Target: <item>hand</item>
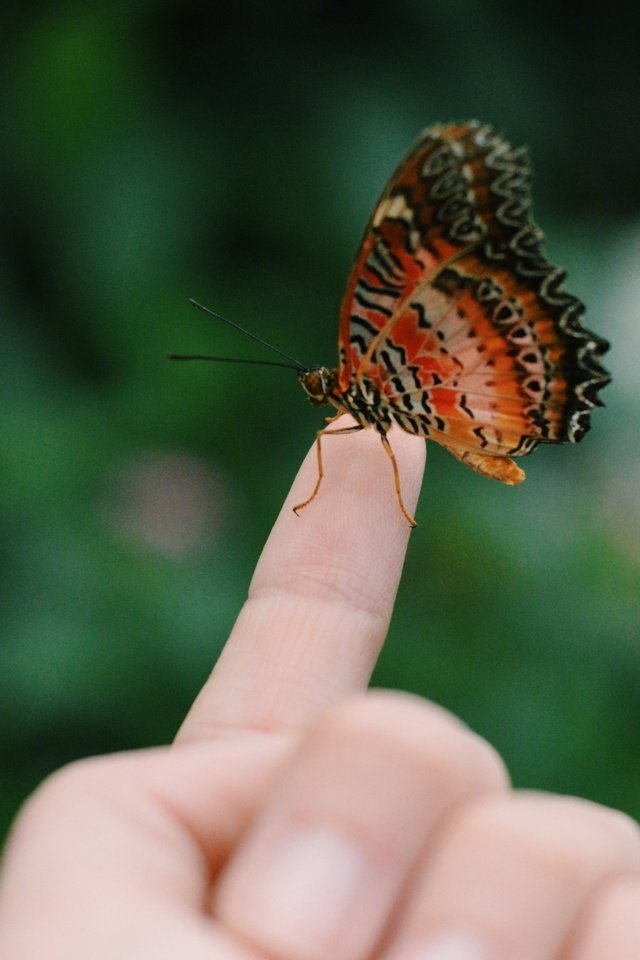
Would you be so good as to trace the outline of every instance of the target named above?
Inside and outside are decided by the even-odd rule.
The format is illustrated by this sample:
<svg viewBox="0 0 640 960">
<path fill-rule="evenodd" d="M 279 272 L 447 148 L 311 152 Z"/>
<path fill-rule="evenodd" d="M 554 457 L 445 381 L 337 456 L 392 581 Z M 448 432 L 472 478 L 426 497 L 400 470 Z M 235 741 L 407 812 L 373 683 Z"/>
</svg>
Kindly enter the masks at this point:
<svg viewBox="0 0 640 960">
<path fill-rule="evenodd" d="M 510 790 L 502 763 L 492 748 L 447 712 L 417 697 L 364 691 L 388 626 L 410 528 L 396 505 L 387 459 L 373 430 L 325 443 L 326 481 L 319 496 L 298 519 L 290 509 L 314 486 L 315 454 L 308 456 L 260 559 L 248 598 L 221 658 L 186 719 L 174 746 L 82 761 L 52 776 L 27 804 L 17 822 L 6 856 L 0 899 L 0 957 L 9 960 L 413 960 L 637 960 L 640 949 L 640 836 L 637 825 L 621 814 L 581 800 Z M 425 444 L 397 431 L 391 435 L 410 511 L 417 500 Z"/>
</svg>

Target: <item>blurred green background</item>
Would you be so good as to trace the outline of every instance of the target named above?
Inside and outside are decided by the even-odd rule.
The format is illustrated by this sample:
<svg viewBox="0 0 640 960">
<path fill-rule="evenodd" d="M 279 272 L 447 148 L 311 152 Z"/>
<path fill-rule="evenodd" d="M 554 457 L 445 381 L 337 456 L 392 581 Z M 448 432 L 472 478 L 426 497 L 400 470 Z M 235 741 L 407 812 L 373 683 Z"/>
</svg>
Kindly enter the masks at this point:
<svg viewBox="0 0 640 960">
<path fill-rule="evenodd" d="M 77 2 L 7 4 L 0 15 L 1 179 L 0 564 L 0 829 L 42 776 L 78 756 L 168 741 L 209 670 L 240 608 L 258 553 L 323 413 L 306 404 L 294 375 L 266 368 L 168 364 L 167 350 L 262 356 L 259 348 L 193 310 L 186 297 L 196 297 L 309 363 L 335 364 L 338 305 L 364 223 L 389 173 L 422 127 L 432 122 L 478 117 L 531 147 L 536 173 L 533 198 L 551 258 L 569 269 L 569 289 L 588 303 L 588 324 L 614 343 L 607 361 L 615 379 L 583 445 L 539 450 L 526 463 L 528 482 L 514 491 L 475 476 L 433 445 L 396 613 L 374 683 L 419 691 L 460 714 L 503 752 L 517 784 L 582 794 L 640 815 L 640 522 L 639 361 L 640 239 L 639 6 L 589 8 L 574 2 L 513 5 L 505 0 L 357 2 L 184 2 L 136 0 L 99 6 Z"/>
</svg>

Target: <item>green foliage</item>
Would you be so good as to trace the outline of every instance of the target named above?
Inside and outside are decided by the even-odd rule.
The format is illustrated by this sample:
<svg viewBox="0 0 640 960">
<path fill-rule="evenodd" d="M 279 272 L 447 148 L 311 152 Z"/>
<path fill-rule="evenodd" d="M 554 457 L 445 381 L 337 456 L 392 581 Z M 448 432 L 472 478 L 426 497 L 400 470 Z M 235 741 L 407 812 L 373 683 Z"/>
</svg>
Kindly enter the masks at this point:
<svg viewBox="0 0 640 960">
<path fill-rule="evenodd" d="M 570 268 L 570 289 L 589 303 L 589 324 L 615 343 L 609 361 L 616 379 L 586 441 L 579 448 L 540 450 L 527 462 L 528 482 L 514 491 L 491 485 L 433 448 L 395 619 L 374 682 L 419 691 L 456 711 L 502 750 L 518 784 L 580 793 L 640 815 L 637 734 L 640 723 L 640 560 L 638 402 L 635 369 L 639 340 L 630 251 L 638 249 L 638 126 L 627 121 L 635 113 L 638 69 L 630 9 L 622 26 L 581 9 L 577 35 L 571 5 L 527 8 L 501 2 L 417 3 L 193 3 L 147 1 L 94 7 L 72 2 L 26 6 L 5 13 L 3 68 L 3 223 L 0 418 L 3 454 L 0 481 L 0 612 L 1 826 L 41 777 L 75 756 L 168 741 L 219 651 L 245 595 L 252 568 L 296 468 L 319 422 L 291 375 L 272 369 L 171 365 L 163 359 L 167 350 L 259 356 L 259 349 L 189 308 L 186 297 L 195 296 L 308 362 L 334 363 L 338 304 L 362 227 L 387 175 L 420 128 L 434 121 L 478 116 L 531 146 L 537 173 L 534 193 L 538 218 L 550 237 L 549 254 Z"/>
</svg>

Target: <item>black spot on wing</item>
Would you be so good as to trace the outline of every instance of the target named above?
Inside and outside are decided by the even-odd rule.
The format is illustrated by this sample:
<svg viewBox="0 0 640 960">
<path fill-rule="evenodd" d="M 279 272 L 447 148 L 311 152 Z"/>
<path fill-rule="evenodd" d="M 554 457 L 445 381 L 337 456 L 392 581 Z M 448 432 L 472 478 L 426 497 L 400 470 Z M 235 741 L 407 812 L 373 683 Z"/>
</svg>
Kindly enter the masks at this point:
<svg viewBox="0 0 640 960">
<path fill-rule="evenodd" d="M 458 404 L 461 410 L 467 414 L 471 419 L 475 419 L 475 415 L 472 409 L 468 406 L 467 401 L 467 397 L 465 393 L 462 393 L 459 398 Z"/>
<path fill-rule="evenodd" d="M 478 427 L 473 429 L 472 433 L 480 439 L 480 444 L 482 448 L 486 447 L 488 445 L 488 441 L 484 435 L 482 427 Z"/>
<path fill-rule="evenodd" d="M 395 366 L 387 349 L 383 349 L 380 354 L 380 357 L 386 368 L 388 370 L 393 374 L 395 374 L 398 372 L 398 368 Z"/>
<path fill-rule="evenodd" d="M 377 327 L 369 320 L 356 314 L 352 314 L 350 317 L 350 329 L 353 337 L 355 335 L 363 336 L 354 330 L 355 327 L 360 327 L 369 338 L 375 337 L 379 331 Z"/>
<path fill-rule="evenodd" d="M 432 325 L 426 314 L 423 303 L 418 302 L 410 304 L 411 308 L 417 313 L 417 327 L 425 329 L 430 329 Z"/>
<path fill-rule="evenodd" d="M 388 366 L 392 373 L 396 373 L 399 368 L 404 368 L 407 364 L 407 357 L 406 350 L 402 346 L 388 340 L 385 347 L 381 353 L 381 357 Z M 391 358 L 390 350 L 394 355 L 394 359 Z"/>
<path fill-rule="evenodd" d="M 398 289 L 382 286 L 376 286 L 367 282 L 364 278 L 360 277 L 357 284 L 357 288 L 362 288 L 369 293 L 381 295 L 396 299 L 400 297 L 401 293 Z"/>
<path fill-rule="evenodd" d="M 405 283 L 405 278 L 404 271 L 400 262 L 382 243 L 378 242 L 372 249 L 366 262 L 367 268 L 374 270 L 376 267 L 379 272 L 383 283 L 404 287 Z"/>
<path fill-rule="evenodd" d="M 367 300 L 357 289 L 354 295 L 355 302 L 356 302 L 365 309 L 379 313 L 389 318 L 393 315 L 393 310 L 383 306 L 379 303 L 374 303 Z"/>
<path fill-rule="evenodd" d="M 350 342 L 351 346 L 357 348 L 360 354 L 364 356 L 366 353 L 368 347 L 368 343 L 362 335 L 357 333 L 350 333 Z"/>
</svg>

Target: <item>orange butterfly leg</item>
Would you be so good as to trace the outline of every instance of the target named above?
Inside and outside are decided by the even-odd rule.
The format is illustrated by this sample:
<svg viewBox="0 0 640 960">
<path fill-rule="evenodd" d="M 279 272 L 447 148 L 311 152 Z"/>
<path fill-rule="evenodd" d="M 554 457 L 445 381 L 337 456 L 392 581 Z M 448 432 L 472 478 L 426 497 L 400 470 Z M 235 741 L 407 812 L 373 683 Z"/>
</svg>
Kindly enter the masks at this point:
<svg viewBox="0 0 640 960">
<path fill-rule="evenodd" d="M 450 446 L 443 445 L 451 454 L 475 471 L 486 477 L 498 480 L 508 485 L 516 485 L 524 481 L 526 473 L 509 458 L 497 456 L 491 456 L 470 451 L 459 451 Z"/>
<path fill-rule="evenodd" d="M 399 472 L 396 459 L 386 435 L 381 433 L 381 439 L 384 449 L 391 461 L 393 470 L 395 488 L 400 509 L 412 528 L 417 527 L 417 523 L 413 517 L 408 513 L 404 503 L 401 491 L 401 486 Z"/>
<path fill-rule="evenodd" d="M 328 430 L 324 428 L 316 433 L 316 447 L 318 471 L 318 477 L 314 488 L 310 496 L 304 501 L 298 504 L 293 507 L 293 511 L 297 516 L 299 511 L 310 504 L 315 498 L 319 490 L 324 474 L 321 447 L 321 437 L 343 435 L 360 431 L 365 428 L 359 424 L 357 425 L 334 430 Z M 342 414 L 340 413 L 334 417 L 326 418 L 328 423 L 332 422 Z"/>
<path fill-rule="evenodd" d="M 323 418 L 325 419 L 325 423 L 329 424 L 334 422 L 344 415 L 344 411 L 340 410 L 334 415 Z M 323 432 L 325 431 L 320 431 Z"/>
</svg>

